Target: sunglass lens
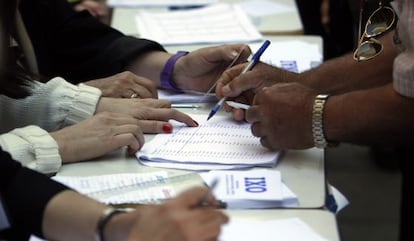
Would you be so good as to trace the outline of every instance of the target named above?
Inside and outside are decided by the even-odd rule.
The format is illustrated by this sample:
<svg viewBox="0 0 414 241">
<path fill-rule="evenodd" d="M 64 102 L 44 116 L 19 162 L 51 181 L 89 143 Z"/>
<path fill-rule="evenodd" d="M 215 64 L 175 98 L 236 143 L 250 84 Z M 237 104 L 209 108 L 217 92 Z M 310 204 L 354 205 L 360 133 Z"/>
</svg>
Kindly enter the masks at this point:
<svg viewBox="0 0 414 241">
<path fill-rule="evenodd" d="M 373 37 L 381 34 L 388 30 L 393 24 L 395 20 L 395 14 L 393 10 L 391 8 L 387 7 L 382 7 L 374 12 L 370 17 L 366 25 L 366 33 L 367 37 Z"/>
<path fill-rule="evenodd" d="M 360 47 L 358 48 L 354 54 L 354 58 L 360 61 L 367 60 L 372 58 L 378 55 L 382 50 L 382 45 L 378 42 L 369 40 L 362 43 Z"/>
</svg>

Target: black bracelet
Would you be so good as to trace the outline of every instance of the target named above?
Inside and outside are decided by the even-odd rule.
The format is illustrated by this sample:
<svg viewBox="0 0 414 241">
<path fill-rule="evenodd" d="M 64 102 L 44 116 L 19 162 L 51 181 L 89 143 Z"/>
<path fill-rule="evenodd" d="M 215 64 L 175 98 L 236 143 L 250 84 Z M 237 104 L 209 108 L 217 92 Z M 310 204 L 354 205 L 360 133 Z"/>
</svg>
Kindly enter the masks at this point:
<svg viewBox="0 0 414 241">
<path fill-rule="evenodd" d="M 122 209 L 108 208 L 109 209 L 105 209 L 102 215 L 99 219 L 97 223 L 95 236 L 95 240 L 98 241 L 104 241 L 104 229 L 106 225 L 110 220 L 112 217 L 118 214 L 126 213 L 127 211 Z"/>
</svg>

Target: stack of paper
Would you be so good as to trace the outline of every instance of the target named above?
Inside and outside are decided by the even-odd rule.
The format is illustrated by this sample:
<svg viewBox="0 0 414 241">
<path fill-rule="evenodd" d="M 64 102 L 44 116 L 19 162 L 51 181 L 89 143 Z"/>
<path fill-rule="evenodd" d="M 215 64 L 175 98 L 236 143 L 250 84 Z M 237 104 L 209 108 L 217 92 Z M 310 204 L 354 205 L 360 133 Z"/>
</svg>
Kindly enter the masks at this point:
<svg viewBox="0 0 414 241">
<path fill-rule="evenodd" d="M 227 204 L 227 208 L 232 209 L 256 209 L 284 207 L 294 207 L 298 206 L 298 201 L 297 197 L 282 181 L 281 175 L 278 170 L 252 169 L 253 170 L 241 171 L 213 171 L 201 174 L 201 175 L 207 184 L 211 184 L 213 179 L 217 179 L 218 183 L 213 193 L 217 199 Z"/>
<path fill-rule="evenodd" d="M 88 176 L 56 176 L 52 177 L 54 180 L 62 183 L 85 195 L 107 204 L 149 204 L 158 203 L 176 196 L 178 191 L 177 187 L 181 185 L 183 189 L 196 184 L 197 182 L 202 183 L 198 173 L 192 173 L 170 176 L 164 171 L 148 173 L 124 173 Z M 192 182 L 187 185 L 186 181 Z"/>
<path fill-rule="evenodd" d="M 279 155 L 279 152 L 271 151 L 261 145 L 259 138 L 253 136 L 250 129 L 250 124 L 243 122 L 236 122 L 229 116 L 223 116 L 217 115 L 206 122 L 207 115 L 191 115 L 193 119 L 199 123 L 199 127 L 188 127 L 180 123 L 173 122 L 173 134 L 158 134 L 149 142 L 145 144 L 141 150 L 136 153 L 137 158 L 142 164 L 150 166 L 191 170 L 205 170 L 247 168 L 256 166 L 271 167 L 275 166 Z"/>
<path fill-rule="evenodd" d="M 179 10 L 168 12 L 157 12 L 141 11 L 136 17 L 137 26 L 139 30 L 140 37 L 154 40 L 164 45 L 197 44 L 222 43 L 243 43 L 262 40 L 263 38 L 244 11 L 238 6 L 226 4 L 214 4 L 206 7 L 188 10 Z"/>
</svg>

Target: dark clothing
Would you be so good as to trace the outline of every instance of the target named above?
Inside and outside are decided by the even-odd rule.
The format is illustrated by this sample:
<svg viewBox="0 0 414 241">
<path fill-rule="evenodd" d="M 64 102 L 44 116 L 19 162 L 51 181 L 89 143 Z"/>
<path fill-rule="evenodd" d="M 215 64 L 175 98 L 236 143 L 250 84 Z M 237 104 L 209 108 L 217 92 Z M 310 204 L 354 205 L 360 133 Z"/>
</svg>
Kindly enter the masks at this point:
<svg viewBox="0 0 414 241">
<path fill-rule="evenodd" d="M 60 192 L 67 189 L 63 184 L 52 181 L 49 177 L 29 169 L 22 167 L 20 163 L 13 160 L 9 154 L 0 149 L 0 194 L 5 211 L 6 211 L 11 228 L 4 230 L 0 230 L 0 240 L 4 239 L 9 240 L 27 240 L 31 233 L 35 234 L 42 238 L 42 229 L 41 225 L 45 208 L 50 199 Z"/>
<path fill-rule="evenodd" d="M 165 51 L 162 46 L 155 42 L 147 40 L 126 36 L 114 29 L 109 27 L 90 15 L 87 11 L 79 12 L 75 12 L 70 4 L 63 0 L 21 0 L 20 8 L 21 14 L 34 48 L 41 75 L 48 77 L 60 76 L 73 83 L 109 76 L 124 71 L 127 64 L 136 57 L 141 54 L 148 51 L 155 50 Z"/>
</svg>

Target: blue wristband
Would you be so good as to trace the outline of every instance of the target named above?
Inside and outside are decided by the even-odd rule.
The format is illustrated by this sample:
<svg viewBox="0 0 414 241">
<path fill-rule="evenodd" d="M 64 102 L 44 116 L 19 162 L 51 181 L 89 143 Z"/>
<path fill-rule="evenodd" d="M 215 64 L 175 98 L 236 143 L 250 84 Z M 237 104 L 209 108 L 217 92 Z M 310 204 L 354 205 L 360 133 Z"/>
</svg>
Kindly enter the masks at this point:
<svg viewBox="0 0 414 241">
<path fill-rule="evenodd" d="M 188 52 L 184 51 L 178 51 L 177 53 L 169 58 L 164 66 L 160 76 L 160 83 L 162 87 L 178 92 L 182 92 L 176 85 L 173 81 L 172 78 L 172 73 L 176 62 L 179 58 L 184 56 L 188 54 Z"/>
</svg>

